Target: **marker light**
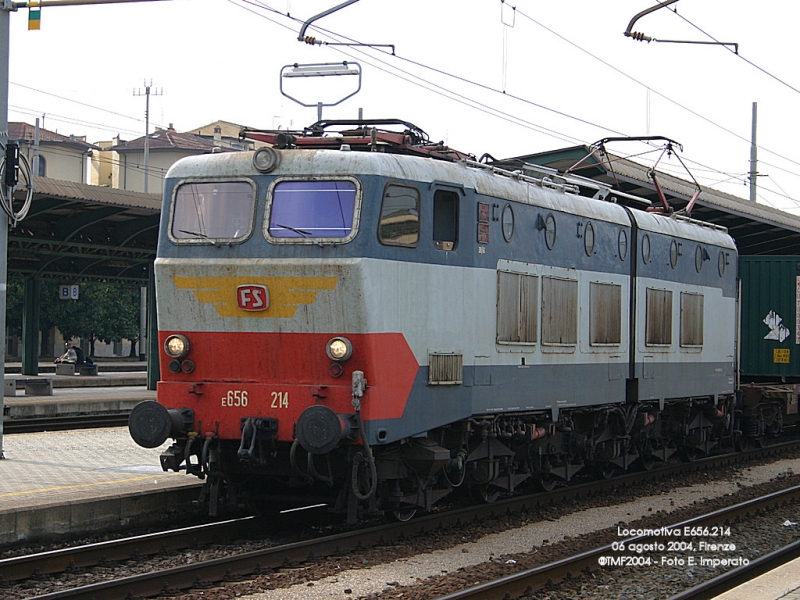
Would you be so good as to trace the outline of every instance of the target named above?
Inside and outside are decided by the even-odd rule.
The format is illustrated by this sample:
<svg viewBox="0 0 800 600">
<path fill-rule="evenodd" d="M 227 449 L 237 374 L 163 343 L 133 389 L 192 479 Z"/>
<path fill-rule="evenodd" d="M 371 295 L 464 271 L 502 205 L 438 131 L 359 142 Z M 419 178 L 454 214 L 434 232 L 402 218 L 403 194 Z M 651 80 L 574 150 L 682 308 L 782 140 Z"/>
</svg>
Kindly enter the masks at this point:
<svg viewBox="0 0 800 600">
<path fill-rule="evenodd" d="M 183 335 L 178 334 L 169 336 L 165 341 L 164 348 L 165 352 L 171 357 L 176 358 L 182 358 L 188 354 L 190 347 L 189 340 Z"/>
<path fill-rule="evenodd" d="M 345 361 L 349 359 L 352 353 L 352 344 L 346 337 L 334 337 L 327 343 L 326 352 L 330 359 L 336 361 Z"/>
</svg>

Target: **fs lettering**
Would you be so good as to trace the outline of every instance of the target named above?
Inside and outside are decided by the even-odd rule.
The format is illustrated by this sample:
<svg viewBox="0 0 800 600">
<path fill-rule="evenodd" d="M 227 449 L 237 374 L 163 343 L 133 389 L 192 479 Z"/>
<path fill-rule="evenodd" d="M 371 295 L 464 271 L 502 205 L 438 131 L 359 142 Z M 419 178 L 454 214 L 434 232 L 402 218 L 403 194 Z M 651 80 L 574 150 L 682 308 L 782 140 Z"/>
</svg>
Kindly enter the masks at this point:
<svg viewBox="0 0 800 600">
<path fill-rule="evenodd" d="M 237 299 L 238 305 L 242 310 L 249 311 L 263 311 L 268 309 L 269 305 L 269 293 L 267 287 L 263 285 L 251 284 L 238 286 L 237 291 Z"/>
</svg>

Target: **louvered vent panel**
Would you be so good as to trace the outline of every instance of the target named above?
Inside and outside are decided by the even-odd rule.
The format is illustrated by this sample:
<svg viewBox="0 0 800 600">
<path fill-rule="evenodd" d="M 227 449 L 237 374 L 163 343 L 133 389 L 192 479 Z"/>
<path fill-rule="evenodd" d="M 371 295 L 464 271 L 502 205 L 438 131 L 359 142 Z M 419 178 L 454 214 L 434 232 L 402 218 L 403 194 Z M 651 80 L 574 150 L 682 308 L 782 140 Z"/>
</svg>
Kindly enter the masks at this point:
<svg viewBox="0 0 800 600">
<path fill-rule="evenodd" d="M 447 353 L 433 353 L 429 355 L 429 384 L 434 385 L 452 385 L 461 384 L 463 379 L 463 358 L 462 354 Z"/>
</svg>

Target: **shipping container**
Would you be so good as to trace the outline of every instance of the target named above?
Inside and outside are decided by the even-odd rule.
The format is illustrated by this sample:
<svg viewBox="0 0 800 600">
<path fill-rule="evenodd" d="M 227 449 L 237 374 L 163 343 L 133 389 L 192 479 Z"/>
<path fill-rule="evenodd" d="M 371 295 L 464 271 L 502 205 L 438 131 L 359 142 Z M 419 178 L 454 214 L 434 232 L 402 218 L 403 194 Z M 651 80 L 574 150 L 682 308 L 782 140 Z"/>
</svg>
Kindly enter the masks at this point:
<svg viewBox="0 0 800 600">
<path fill-rule="evenodd" d="M 741 291 L 740 302 L 741 321 L 740 326 L 740 366 L 741 382 L 764 381 L 770 378 L 788 382 L 800 381 L 800 288 L 800 256 L 739 256 L 739 271 Z"/>
</svg>

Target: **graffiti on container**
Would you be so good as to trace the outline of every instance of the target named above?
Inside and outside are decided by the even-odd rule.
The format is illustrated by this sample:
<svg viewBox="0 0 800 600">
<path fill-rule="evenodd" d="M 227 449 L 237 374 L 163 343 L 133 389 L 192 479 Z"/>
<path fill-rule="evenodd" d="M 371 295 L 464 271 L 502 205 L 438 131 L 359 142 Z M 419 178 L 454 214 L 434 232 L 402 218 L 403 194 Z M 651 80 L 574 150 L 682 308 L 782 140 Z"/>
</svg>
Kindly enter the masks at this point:
<svg viewBox="0 0 800 600">
<path fill-rule="evenodd" d="M 791 331 L 782 324 L 782 319 L 778 314 L 771 310 L 766 316 L 763 321 L 770 329 L 770 332 L 763 338 L 766 340 L 774 340 L 782 342 L 791 335 Z"/>
</svg>

